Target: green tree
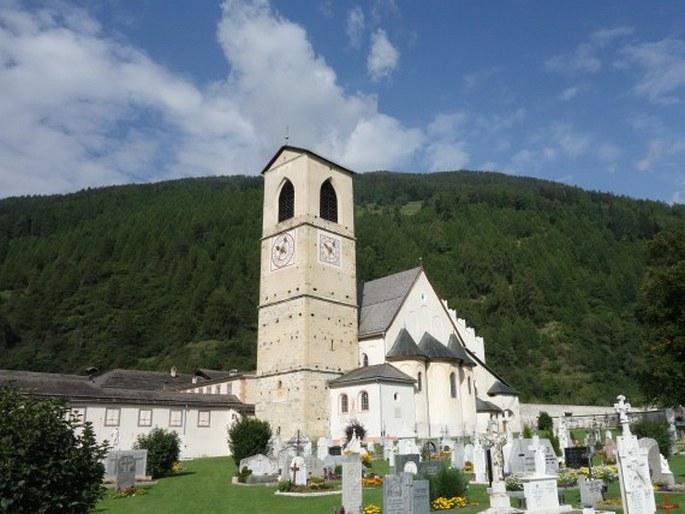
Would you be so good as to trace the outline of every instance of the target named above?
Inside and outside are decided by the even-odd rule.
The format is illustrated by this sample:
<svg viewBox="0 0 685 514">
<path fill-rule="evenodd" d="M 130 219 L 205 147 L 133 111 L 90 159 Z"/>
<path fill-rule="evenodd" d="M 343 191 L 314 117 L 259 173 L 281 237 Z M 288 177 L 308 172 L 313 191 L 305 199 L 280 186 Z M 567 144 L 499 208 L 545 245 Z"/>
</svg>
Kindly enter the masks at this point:
<svg viewBox="0 0 685 514">
<path fill-rule="evenodd" d="M 65 400 L 41 400 L 31 395 L 19 394 L 11 385 L 0 385 L 0 512 L 57 514 L 62 513 L 88 513 L 101 497 L 104 490 L 101 485 L 104 473 L 104 466 L 101 462 L 107 452 L 107 445 L 98 445 L 90 422 L 84 423 L 72 416 Z"/>
<path fill-rule="evenodd" d="M 654 420 L 647 418 L 643 418 L 630 425 L 631 432 L 640 438 L 653 438 L 658 444 L 660 453 L 666 457 L 670 457 L 672 450 L 672 440 L 669 431 L 669 425 L 664 421 Z"/>
<path fill-rule="evenodd" d="M 650 330 L 643 348 L 650 361 L 643 375 L 643 390 L 664 405 L 675 405 L 685 403 L 685 229 L 680 228 L 657 234 L 648 244 L 650 264 L 642 289 L 643 300 L 642 315 Z"/>
<path fill-rule="evenodd" d="M 539 431 L 553 431 L 553 421 L 550 415 L 546 411 L 541 411 L 538 417 L 537 422 L 537 427 Z"/>
<path fill-rule="evenodd" d="M 268 422 L 251 417 L 244 416 L 239 420 L 231 425 L 228 430 L 228 442 L 229 448 L 237 468 L 239 468 L 240 462 L 244 458 L 259 454 L 264 454 L 268 453 L 270 440 L 272 436 L 272 431 Z"/>
<path fill-rule="evenodd" d="M 153 478 L 162 477 L 171 473 L 174 464 L 178 461 L 180 453 L 180 440 L 178 434 L 173 431 L 167 431 L 158 427 L 154 427 L 148 435 L 140 434 L 133 446 L 136 449 L 145 449 L 148 451 L 147 460 L 147 473 Z"/>
</svg>

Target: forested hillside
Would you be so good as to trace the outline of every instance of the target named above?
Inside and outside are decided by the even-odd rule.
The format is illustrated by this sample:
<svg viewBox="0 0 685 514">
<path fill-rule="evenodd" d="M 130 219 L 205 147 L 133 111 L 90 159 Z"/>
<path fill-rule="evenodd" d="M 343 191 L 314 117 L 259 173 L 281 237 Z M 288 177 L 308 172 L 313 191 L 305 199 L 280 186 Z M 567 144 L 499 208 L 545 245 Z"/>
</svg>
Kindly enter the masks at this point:
<svg viewBox="0 0 685 514">
<path fill-rule="evenodd" d="M 591 192 L 540 180 L 477 172 L 406 174 L 382 172 L 358 175 L 355 179 L 358 279 L 367 280 L 423 263 L 436 290 L 485 338 L 488 363 L 521 392 L 524 400 L 609 403 L 619 392 L 634 398 L 639 394 L 637 379 L 646 364 L 638 294 L 648 267 L 646 243 L 660 231 L 685 225 L 685 208 Z M 88 366 L 166 369 L 173 364 L 187 372 L 196 367 L 255 369 L 262 193 L 260 177 L 215 177 L 87 190 L 72 195 L 0 199 L 0 368 L 80 373 Z"/>
</svg>

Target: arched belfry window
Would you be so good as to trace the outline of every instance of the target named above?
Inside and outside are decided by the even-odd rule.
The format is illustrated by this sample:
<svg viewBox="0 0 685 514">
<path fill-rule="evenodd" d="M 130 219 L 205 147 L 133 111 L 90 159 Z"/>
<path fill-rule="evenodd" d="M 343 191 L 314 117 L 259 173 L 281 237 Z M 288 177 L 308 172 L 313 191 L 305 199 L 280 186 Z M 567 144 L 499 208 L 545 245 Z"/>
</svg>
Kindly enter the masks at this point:
<svg viewBox="0 0 685 514">
<path fill-rule="evenodd" d="M 278 213 L 278 221 L 280 222 L 292 218 L 294 215 L 295 194 L 293 184 L 288 180 L 286 180 L 281 189 L 278 205 L 279 210 Z"/>
<path fill-rule="evenodd" d="M 455 373 L 451 373 L 449 377 L 450 392 L 450 396 L 453 398 L 457 398 L 457 392 L 456 377 Z"/>
<path fill-rule="evenodd" d="M 338 215 L 337 196 L 334 188 L 329 179 L 322 184 L 320 191 L 320 217 L 327 220 L 337 223 L 338 221 Z"/>
</svg>

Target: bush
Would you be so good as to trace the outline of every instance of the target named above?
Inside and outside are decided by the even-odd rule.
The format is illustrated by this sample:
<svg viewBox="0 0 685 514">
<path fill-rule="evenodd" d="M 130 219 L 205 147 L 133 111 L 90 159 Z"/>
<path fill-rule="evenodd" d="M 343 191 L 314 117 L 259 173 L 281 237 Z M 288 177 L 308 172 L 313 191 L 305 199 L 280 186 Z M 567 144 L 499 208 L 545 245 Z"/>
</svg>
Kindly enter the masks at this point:
<svg viewBox="0 0 685 514">
<path fill-rule="evenodd" d="M 356 420 L 351 420 L 346 426 L 344 430 L 347 442 L 351 441 L 355 432 L 357 437 L 361 441 L 365 438 L 366 434 L 366 429 L 360 421 Z"/>
<path fill-rule="evenodd" d="M 527 424 L 524 424 L 522 434 L 523 438 L 530 439 L 533 435 L 533 431 L 531 426 Z"/>
<path fill-rule="evenodd" d="M 145 449 L 148 451 L 147 456 L 147 474 L 154 478 L 162 477 L 171 473 L 174 465 L 179 460 L 180 450 L 180 440 L 178 434 L 173 431 L 167 431 L 156 426 L 148 435 L 142 434 L 138 436 L 136 441 L 133 446 L 134 449 Z"/>
<path fill-rule="evenodd" d="M 440 497 L 451 498 L 457 496 L 461 497 L 466 496 L 468 485 L 468 479 L 461 470 L 444 465 L 436 475 L 428 476 L 430 497 L 431 501 L 433 501 Z"/>
<path fill-rule="evenodd" d="M 255 455 L 268 453 L 270 440 L 272 436 L 272 432 L 268 422 L 251 417 L 243 417 L 228 428 L 228 444 L 237 469 L 239 469 L 240 461 L 245 458 Z"/>
<path fill-rule="evenodd" d="M 107 451 L 107 444 L 97 444 L 91 424 L 70 417 L 70 410 L 65 400 L 41 400 L 31 395 L 19 394 L 12 386 L 2 385 L 0 389 L 0 512 L 25 513 L 87 513 L 92 509 L 105 492 L 102 486 L 104 467 L 102 463 Z"/>
<path fill-rule="evenodd" d="M 643 418 L 630 425 L 631 432 L 641 438 L 645 437 L 655 439 L 659 447 L 659 450 L 661 454 L 668 458 L 671 454 L 672 450 L 672 440 L 669 431 L 669 425 L 664 421 L 653 420 L 648 418 Z"/>
<path fill-rule="evenodd" d="M 553 421 L 550 415 L 546 411 L 541 411 L 538 417 L 537 422 L 537 427 L 538 431 L 553 431 Z"/>
</svg>

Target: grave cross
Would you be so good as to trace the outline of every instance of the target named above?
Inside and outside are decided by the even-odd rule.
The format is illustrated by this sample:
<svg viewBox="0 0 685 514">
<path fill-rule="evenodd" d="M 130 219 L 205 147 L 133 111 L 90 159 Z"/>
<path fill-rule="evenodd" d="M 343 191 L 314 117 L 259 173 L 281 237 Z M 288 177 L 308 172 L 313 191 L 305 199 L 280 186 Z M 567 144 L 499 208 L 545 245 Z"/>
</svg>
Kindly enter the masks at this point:
<svg viewBox="0 0 685 514">
<path fill-rule="evenodd" d="M 296 461 L 294 459 L 291 465 L 292 473 L 293 474 L 292 481 L 294 483 L 296 483 L 296 473 L 301 469 L 297 466 Z"/>
<path fill-rule="evenodd" d="M 663 501 L 663 504 L 659 505 L 656 505 L 657 510 L 662 510 L 666 511 L 667 514 L 671 514 L 671 511 L 679 508 L 679 504 L 672 504 L 670 501 L 669 495 L 665 493 Z"/>
<path fill-rule="evenodd" d="M 625 402 L 625 396 L 620 394 L 617 398 L 618 402 L 613 405 L 618 414 L 619 418 L 619 422 L 622 426 L 623 432 L 623 436 L 627 437 L 631 435 L 629 425 L 629 421 L 627 413 L 631 408 L 630 404 Z"/>
</svg>

